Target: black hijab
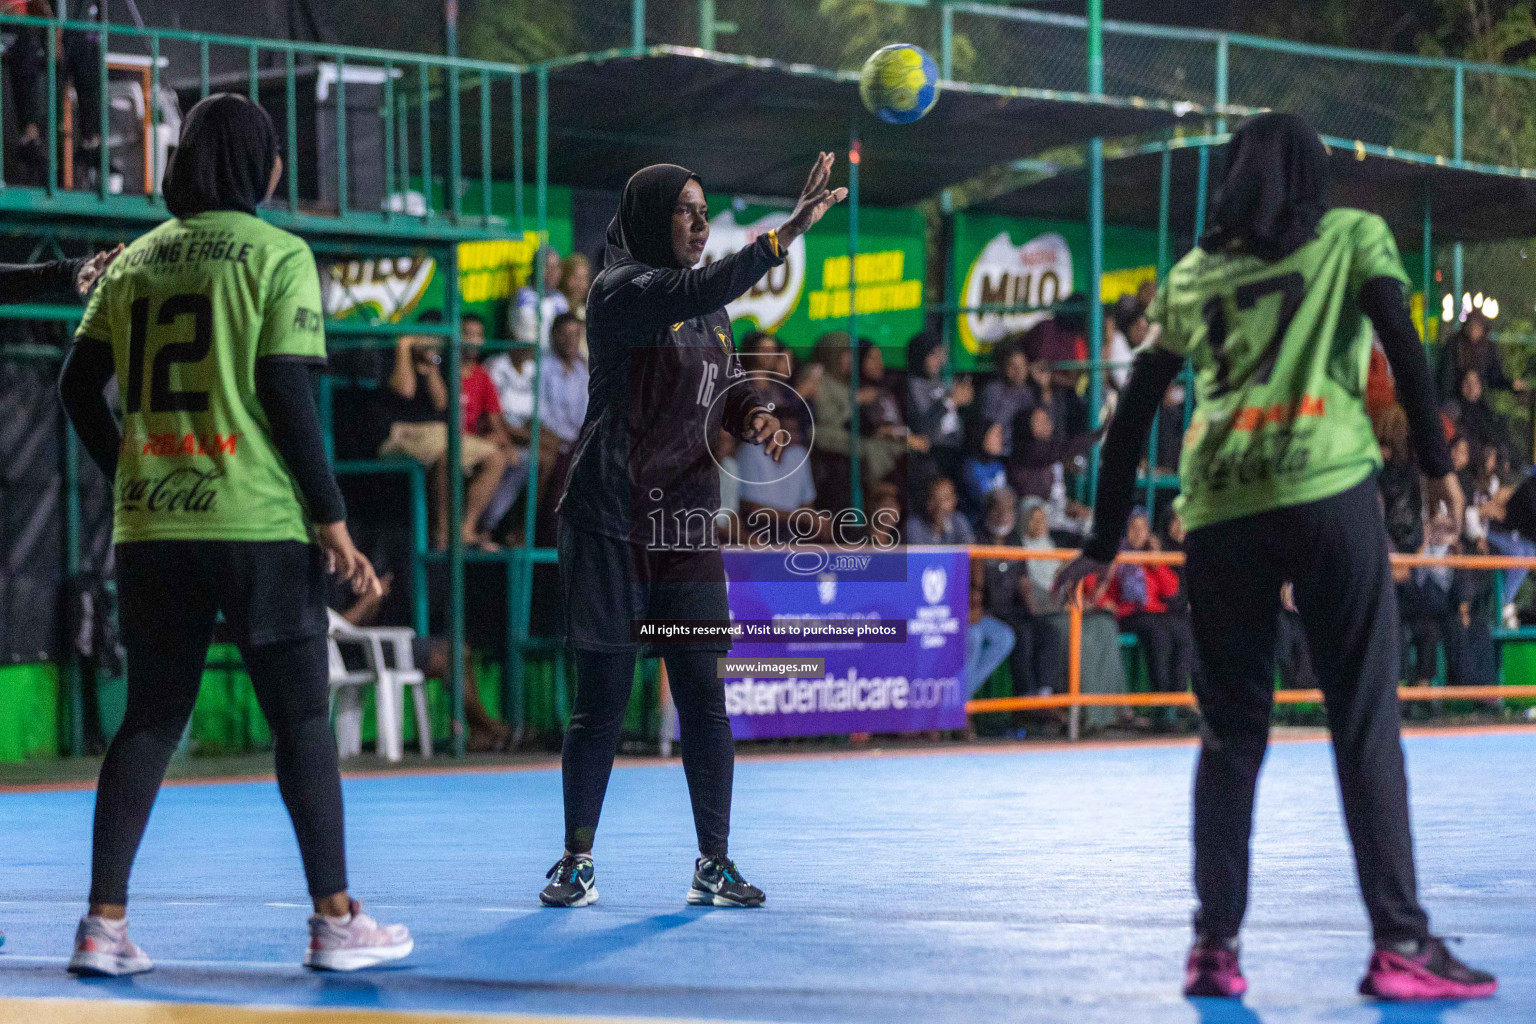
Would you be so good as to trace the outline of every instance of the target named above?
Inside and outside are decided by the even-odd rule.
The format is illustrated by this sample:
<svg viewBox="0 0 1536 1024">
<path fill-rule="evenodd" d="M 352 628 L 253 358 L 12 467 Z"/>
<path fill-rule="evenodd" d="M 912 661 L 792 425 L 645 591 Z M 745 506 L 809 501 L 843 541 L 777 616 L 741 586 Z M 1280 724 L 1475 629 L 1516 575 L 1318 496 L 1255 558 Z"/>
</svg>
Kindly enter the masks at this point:
<svg viewBox="0 0 1536 1024">
<path fill-rule="evenodd" d="M 1327 208 L 1328 165 L 1325 147 L 1315 131 L 1302 117 L 1284 113 L 1264 113 L 1247 119 L 1234 134 L 1228 150 L 1229 168 L 1216 196 L 1210 225 L 1198 242 L 1208 253 L 1233 246 L 1271 262 L 1282 259 L 1314 237 L 1316 226 Z"/>
<path fill-rule="evenodd" d="M 181 219 L 212 210 L 238 211 L 254 215 L 256 208 L 266 197 L 271 173 L 278 154 L 278 139 L 272 120 L 264 109 L 241 95 L 222 93 L 209 96 L 191 109 L 184 123 L 177 148 L 168 165 L 164 187 L 166 204 L 172 214 Z"/>
<path fill-rule="evenodd" d="M 654 267 L 680 269 L 672 247 L 671 224 L 679 195 L 689 180 L 702 182 L 698 175 L 683 167 L 672 164 L 655 164 L 637 171 L 628 181 L 623 191 L 618 213 L 607 230 L 607 245 L 627 254 L 638 262 Z M 605 252 L 604 264 L 612 263 L 612 258 Z"/>
</svg>

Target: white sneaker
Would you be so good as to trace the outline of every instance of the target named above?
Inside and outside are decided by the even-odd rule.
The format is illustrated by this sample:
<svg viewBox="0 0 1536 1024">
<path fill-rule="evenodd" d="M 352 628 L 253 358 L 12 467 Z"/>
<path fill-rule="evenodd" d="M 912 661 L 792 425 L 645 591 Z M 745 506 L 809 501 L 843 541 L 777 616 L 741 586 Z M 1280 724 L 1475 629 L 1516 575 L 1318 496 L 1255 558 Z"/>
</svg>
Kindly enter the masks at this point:
<svg viewBox="0 0 1536 1024">
<path fill-rule="evenodd" d="M 360 903 L 354 900 L 351 905 L 351 914 L 346 919 L 314 914 L 309 917 L 310 942 L 303 961 L 304 966 L 315 970 L 352 971 L 403 958 L 413 950 L 414 943 L 407 928 L 402 925 L 381 925 L 361 911 Z"/>
<path fill-rule="evenodd" d="M 67 970 L 76 974 L 90 976 L 124 976 L 147 972 L 153 968 L 153 963 L 143 950 L 130 940 L 127 935 L 128 919 L 112 920 L 88 914 L 79 921 L 73 953 Z"/>
</svg>

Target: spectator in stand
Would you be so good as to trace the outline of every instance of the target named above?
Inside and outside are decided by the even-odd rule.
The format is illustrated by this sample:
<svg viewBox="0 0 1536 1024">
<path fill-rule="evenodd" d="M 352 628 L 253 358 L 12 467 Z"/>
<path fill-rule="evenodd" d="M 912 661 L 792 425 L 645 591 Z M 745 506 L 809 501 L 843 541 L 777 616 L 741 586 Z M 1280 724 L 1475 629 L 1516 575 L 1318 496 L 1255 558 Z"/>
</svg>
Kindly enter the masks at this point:
<svg viewBox="0 0 1536 1024">
<path fill-rule="evenodd" d="M 461 317 L 460 331 L 462 343 L 461 373 L 462 377 L 461 415 L 464 432 L 489 440 L 500 448 L 506 463 L 506 468 L 493 496 L 477 523 L 478 530 L 487 537 L 494 537 L 499 524 L 516 501 L 527 479 L 526 447 L 521 448 L 515 443 L 502 412 L 497 388 L 481 362 L 486 333 L 483 318 L 471 313 Z"/>
<path fill-rule="evenodd" d="M 1481 311 L 1475 309 L 1468 312 L 1461 327 L 1446 343 L 1441 353 L 1438 371 L 1440 398 L 1444 400 L 1455 400 L 1461 392 L 1465 375 L 1469 371 L 1477 371 L 1483 386 L 1490 390 L 1523 393 L 1529 390 L 1529 383 L 1523 378 L 1510 379 L 1490 338 L 1490 323 Z"/>
<path fill-rule="evenodd" d="M 862 383 L 857 397 L 850 391 L 853 354 L 847 332 L 836 331 L 825 334 L 816 342 L 815 356 L 824 369 L 817 382 L 812 408 L 815 419 L 817 449 L 851 458 L 851 431 L 857 414 L 862 428 L 863 404 L 878 400 L 879 386 Z M 866 490 L 887 479 L 895 469 L 897 460 L 903 449 L 889 437 L 860 438 L 860 464 Z"/>
<path fill-rule="evenodd" d="M 435 499 L 432 532 L 434 546 L 438 551 L 448 547 L 448 465 L 447 389 L 441 370 L 441 339 L 430 335 L 401 335 L 397 342 L 394 362 L 385 396 L 391 419 L 390 431 L 378 454 L 382 456 L 408 456 L 430 471 Z M 461 464 L 464 474 L 474 474 L 465 496 L 465 518 L 460 526 L 463 542 L 470 545 L 494 550 L 495 544 L 479 530 L 478 523 L 503 476 L 508 458 L 497 444 L 466 431 L 461 438 Z M 419 318 L 422 323 L 442 323 L 442 314 L 430 310 Z"/>
<path fill-rule="evenodd" d="M 5 53 L 5 64 L 18 122 L 15 158 L 21 175 L 12 181 L 18 184 L 44 184 L 47 176 L 47 142 L 44 136 L 48 115 L 47 52 L 53 33 L 36 26 L 5 26 L 14 41 Z M 81 140 L 74 153 L 77 174 L 89 177 L 99 172 L 100 126 L 102 103 L 100 68 L 102 45 L 99 33 L 70 31 L 63 33 L 58 62 L 60 99 L 64 99 L 66 86 L 72 84 L 78 101 L 74 121 Z M 0 13 L 52 19 L 58 15 L 47 0 L 0 0 Z M 64 12 L 73 20 L 97 20 L 100 14 L 97 2 L 90 0 Z"/>
<path fill-rule="evenodd" d="M 971 566 L 970 608 L 965 661 L 965 672 L 968 698 L 975 695 L 987 681 L 991 675 L 1008 657 L 1015 644 L 1015 637 L 1008 625 L 986 611 L 986 598 L 983 564 L 973 559 Z"/>
<path fill-rule="evenodd" d="M 1480 372 L 1474 369 L 1463 370 L 1458 386 L 1458 396 L 1455 401 L 1457 432 L 1477 446 L 1495 446 L 1499 452 L 1501 462 L 1508 461 L 1512 448 L 1509 430 L 1504 420 L 1490 408 L 1486 401 L 1483 380 Z"/>
<path fill-rule="evenodd" d="M 1099 431 L 1069 437 L 1058 435 L 1058 428 L 1045 407 L 1036 407 L 1027 417 L 1028 434 L 1016 441 L 1008 467 L 1009 484 L 1023 497 L 1036 497 L 1045 501 L 1052 529 L 1077 534 L 1087 532 L 1091 510 L 1067 498 L 1065 478 L 1068 462 L 1075 469 L 1103 432 L 1102 427 Z"/>
<path fill-rule="evenodd" d="M 1520 557 L 1536 557 L 1536 542 L 1513 529 L 1504 520 L 1502 513 L 1491 519 L 1487 510 L 1501 508 L 1498 502 L 1505 489 L 1503 482 L 1509 475 L 1500 472 L 1497 448 L 1489 446 L 1483 448 L 1477 457 L 1478 462 L 1471 489 L 1466 491 L 1469 533 L 1476 534 L 1474 523 L 1482 529 L 1488 548 L 1498 555 Z M 1517 629 L 1521 623 L 1515 599 L 1528 573 L 1526 569 L 1506 569 L 1503 574 L 1503 589 L 1501 595 L 1501 621 L 1505 628 Z"/>
<path fill-rule="evenodd" d="M 1293 584 L 1286 582 L 1281 587 L 1281 606 L 1278 614 L 1276 638 L 1276 665 L 1283 689 L 1309 689 L 1319 686 L 1313 669 L 1303 623 L 1295 602 Z"/>
<path fill-rule="evenodd" d="M 976 530 L 977 543 L 982 545 L 1016 547 L 1023 546 L 1023 535 L 1017 521 L 1018 499 L 1014 492 L 1004 484 L 1000 484 L 995 488 L 987 492 L 982 500 L 983 512 Z"/>
<path fill-rule="evenodd" d="M 1472 572 L 1436 565 L 1408 568 L 1407 578 L 1397 586 L 1404 631 L 1404 674 L 1421 685 L 1428 685 L 1438 673 L 1438 653 L 1443 645 L 1448 682 L 1460 685 L 1476 685 L 1495 681 L 1494 657 L 1485 614 L 1474 616 L 1474 607 L 1478 602 L 1477 583 Z M 1460 554 L 1457 524 L 1445 515 L 1435 515 L 1427 525 L 1421 553 L 1436 556 Z M 1413 653 L 1412 666 L 1407 663 L 1410 649 Z"/>
<path fill-rule="evenodd" d="M 879 545 L 889 548 L 899 544 L 902 538 L 903 514 L 900 488 L 892 482 L 878 484 L 871 492 L 868 500 L 869 516 L 868 533 Z"/>
<path fill-rule="evenodd" d="M 585 329 L 582 323 L 574 314 L 567 312 L 556 316 L 550 332 L 551 351 L 543 356 L 544 363 L 540 377 L 540 411 L 541 429 L 548 432 L 558 441 L 562 452 L 568 450 L 579 434 L 586 414 L 589 376 L 587 365 L 579 353 L 584 344 Z"/>
<path fill-rule="evenodd" d="M 1002 456 L 1004 425 L 1000 422 L 986 422 L 974 425 L 981 428 L 972 431 L 976 441 L 962 468 L 961 479 L 963 490 L 962 511 L 978 524 L 985 513 L 986 498 L 1007 484 L 1007 468 Z"/>
<path fill-rule="evenodd" d="M 861 439 L 861 458 L 871 460 L 870 474 L 875 482 L 886 479 L 901 466 L 907 447 L 907 428 L 903 419 L 901 403 L 890 387 L 881 349 L 870 341 L 861 340 L 858 347 L 859 375 L 858 403 Z"/>
<path fill-rule="evenodd" d="M 1420 475 L 1409 444 L 1409 426 L 1406 413 L 1400 405 L 1393 404 L 1373 419 L 1373 429 L 1383 460 L 1383 467 L 1378 477 L 1387 531 L 1395 552 L 1411 552 L 1418 550 L 1423 541 Z"/>
<path fill-rule="evenodd" d="M 466 644 L 464 651 L 464 704 L 469 733 L 466 743 L 469 752 L 506 752 L 511 740 L 511 728 L 489 715 L 481 700 L 472 652 Z M 333 582 L 328 588 L 332 595 L 331 605 L 353 626 L 364 628 L 378 624 L 382 602 L 391 594 L 394 572 L 384 572 L 379 578 L 381 590 L 366 591 L 360 596 Z M 413 636 L 411 640 L 412 662 L 429 679 L 436 679 L 447 687 L 452 646 L 447 638 L 430 636 Z M 341 650 L 344 660 L 354 653 L 351 645 L 343 645 Z M 348 668 L 354 670 L 363 666 L 349 664 Z"/>
<path fill-rule="evenodd" d="M 485 369 L 496 387 L 504 421 L 509 434 L 525 461 L 532 442 L 531 428 L 534 400 L 534 382 L 537 365 L 532 344 L 519 342 L 519 346 L 493 356 L 485 362 Z M 547 493 L 549 478 L 560 452 L 560 440 L 541 428 L 538 458 L 538 490 L 541 495 Z"/>
<path fill-rule="evenodd" d="M 1025 332 L 1022 340 L 1030 364 L 1046 364 L 1054 369 L 1057 363 L 1084 362 L 1088 358 L 1086 320 L 1085 314 L 1079 311 L 1087 305 L 1086 295 L 1076 292 L 1065 301 L 1076 308 L 1071 312 L 1059 312 L 1042 320 Z M 1074 379 L 1082 371 L 1056 370 L 1068 379 Z"/>
<path fill-rule="evenodd" d="M 740 346 L 742 367 L 752 379 L 761 400 L 782 423 L 791 418 L 799 424 L 801 438 L 805 437 L 811 427 L 808 403 L 812 395 L 800 395 L 792 384 L 797 370 L 792 351 L 773 334 L 762 331 L 752 331 L 743 338 Z M 824 368 L 818 363 L 812 363 L 809 368 L 817 379 Z"/>
<path fill-rule="evenodd" d="M 942 375 L 948 356 L 941 337 L 935 332 L 924 332 L 913 337 L 908 345 L 907 364 L 907 421 L 910 427 L 910 448 L 926 455 L 927 470 L 923 473 L 908 472 L 913 484 L 933 471 L 952 477 L 958 473 L 964 454 L 964 432 L 960 410 L 970 406 L 975 396 L 970 378 L 962 375 L 947 385 Z"/>
<path fill-rule="evenodd" d="M 1118 393 L 1129 379 L 1130 365 L 1135 351 L 1145 339 L 1148 325 L 1144 312 L 1133 294 L 1126 294 L 1105 311 L 1103 343 L 1104 378 L 1106 388 Z"/>
<path fill-rule="evenodd" d="M 509 309 L 510 318 L 509 329 L 511 335 L 516 341 L 529 345 L 537 342 L 541 352 L 549 349 L 551 332 L 555 316 L 570 312 L 570 302 L 560 289 L 563 282 L 563 265 L 559 253 L 546 244 L 535 255 L 535 261 L 542 260 L 545 276 L 543 284 L 544 296 L 540 300 L 538 282 L 532 271 L 524 285 L 516 291 Z"/>
<path fill-rule="evenodd" d="M 1172 610 L 1171 605 L 1179 595 L 1179 578 L 1168 565 L 1115 564 L 1096 590 L 1096 603 L 1115 611 L 1122 630 L 1134 633 L 1141 644 L 1152 689 L 1158 692 L 1177 692 L 1187 688 L 1193 666 L 1193 636 L 1188 616 Z M 1138 506 L 1132 513 L 1121 550 L 1134 552 L 1152 552 L 1160 550 L 1145 509 Z"/>
<path fill-rule="evenodd" d="M 1034 408 L 1046 410 L 1059 433 L 1068 433 L 1087 428 L 1087 402 L 1075 393 L 1070 382 L 1065 384 L 1061 382 L 1062 375 L 1053 371 L 1048 364 L 1031 360 L 1029 367 L 1030 384 L 1034 395 Z M 1010 454 L 1029 430 L 1029 418 L 1022 414 L 1014 419 Z"/>
<path fill-rule="evenodd" d="M 1016 640 L 1011 662 L 1016 694 L 1047 694 L 1059 691 L 1064 686 L 1067 627 L 1064 606 L 1051 595 L 1051 584 L 1060 562 L 1054 559 L 1032 558 L 1022 563 L 1022 571 L 1016 573 L 1009 616 L 1005 619 L 1014 630 Z M 1037 499 L 1024 499 L 1025 520 L 1021 547 L 1039 551 L 1054 549 L 1043 502 Z"/>
<path fill-rule="evenodd" d="M 567 258 L 563 263 L 560 290 L 566 301 L 568 309 L 585 327 L 587 298 L 591 283 L 591 263 L 585 255 L 578 253 Z M 584 363 L 589 361 L 585 330 L 583 330 L 580 356 Z"/>
<path fill-rule="evenodd" d="M 979 400 L 979 418 L 983 424 L 999 424 L 1003 427 L 1002 454 L 1005 458 L 1012 452 L 1013 426 L 1020 414 L 1030 412 L 1035 406 L 1035 393 L 1030 381 L 1028 360 L 1019 337 L 1008 337 L 994 348 L 994 362 L 999 374 L 984 386 Z"/>
<path fill-rule="evenodd" d="M 825 519 L 813 520 L 816 491 L 809 464 L 809 454 L 800 437 L 798 420 L 780 420 L 780 428 L 791 438 L 777 461 L 766 453 L 764 445 L 739 445 L 736 455 L 736 471 L 740 476 L 739 513 L 743 536 L 759 543 L 785 543 L 791 540 L 809 540 L 807 524 L 816 523 L 819 537 L 821 527 L 828 525 Z M 800 509 L 810 510 L 796 522 L 802 532 L 797 536 L 790 532 L 790 517 Z"/>
<path fill-rule="evenodd" d="M 927 486 L 923 515 L 913 517 L 907 526 L 907 541 L 913 545 L 970 545 L 975 543 L 974 533 L 968 521 L 957 513 L 957 494 L 953 482 L 946 477 L 939 476 L 930 480 Z"/>
</svg>

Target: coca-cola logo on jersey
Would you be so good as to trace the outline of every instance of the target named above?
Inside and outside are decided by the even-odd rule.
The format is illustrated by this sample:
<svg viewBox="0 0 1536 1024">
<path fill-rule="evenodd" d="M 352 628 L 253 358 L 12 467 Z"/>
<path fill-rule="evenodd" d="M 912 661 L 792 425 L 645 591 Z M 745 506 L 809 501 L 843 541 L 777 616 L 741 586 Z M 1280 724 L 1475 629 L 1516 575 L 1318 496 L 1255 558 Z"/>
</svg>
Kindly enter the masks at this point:
<svg viewBox="0 0 1536 1024">
<path fill-rule="evenodd" d="M 214 510 L 218 494 L 216 483 L 225 474 L 215 469 L 205 471 L 193 468 L 180 468 L 159 477 L 141 477 L 124 481 L 118 489 L 118 504 L 121 511 L 175 512 L 208 513 Z"/>
</svg>

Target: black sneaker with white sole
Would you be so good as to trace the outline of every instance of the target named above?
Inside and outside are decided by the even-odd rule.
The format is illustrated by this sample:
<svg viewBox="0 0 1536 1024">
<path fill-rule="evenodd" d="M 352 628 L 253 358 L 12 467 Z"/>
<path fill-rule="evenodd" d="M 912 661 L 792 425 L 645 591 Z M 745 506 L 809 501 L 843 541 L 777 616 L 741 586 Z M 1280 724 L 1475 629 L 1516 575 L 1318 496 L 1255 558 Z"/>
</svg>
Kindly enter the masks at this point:
<svg viewBox="0 0 1536 1024">
<path fill-rule="evenodd" d="M 732 861 L 726 857 L 702 857 L 697 860 L 692 884 L 686 898 L 688 904 L 725 907 L 759 907 L 764 904 L 765 894 L 744 879 Z"/>
<path fill-rule="evenodd" d="M 595 886 L 595 870 L 592 858 L 584 854 L 563 856 L 545 875 L 552 881 L 540 892 L 540 900 L 543 905 L 551 907 L 583 907 L 596 902 L 599 894 Z"/>
</svg>

